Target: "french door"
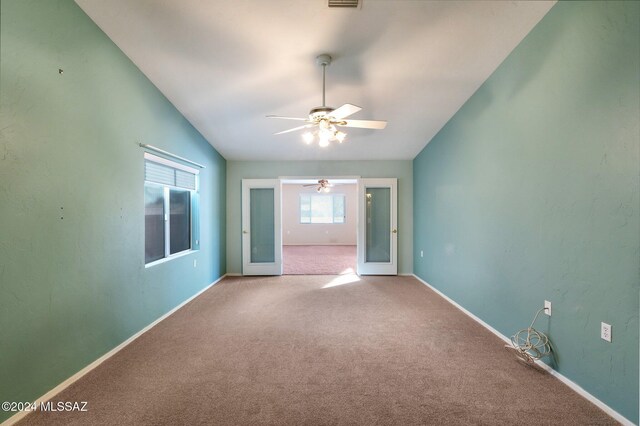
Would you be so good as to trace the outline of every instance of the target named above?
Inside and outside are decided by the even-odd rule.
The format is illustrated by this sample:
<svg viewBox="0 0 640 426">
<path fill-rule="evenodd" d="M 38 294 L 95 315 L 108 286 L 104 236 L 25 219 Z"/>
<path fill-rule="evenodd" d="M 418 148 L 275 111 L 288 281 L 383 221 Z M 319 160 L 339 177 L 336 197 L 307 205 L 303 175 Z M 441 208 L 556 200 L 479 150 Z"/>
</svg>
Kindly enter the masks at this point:
<svg viewBox="0 0 640 426">
<path fill-rule="evenodd" d="M 242 179 L 242 241 L 243 263 L 243 275 L 282 275 L 283 268 L 282 263 L 281 184 L 278 179 Z"/>
<path fill-rule="evenodd" d="M 359 210 L 358 231 L 358 274 L 363 275 L 397 275 L 397 179 L 393 178 L 386 179 L 360 179 L 358 183 Z"/>
</svg>

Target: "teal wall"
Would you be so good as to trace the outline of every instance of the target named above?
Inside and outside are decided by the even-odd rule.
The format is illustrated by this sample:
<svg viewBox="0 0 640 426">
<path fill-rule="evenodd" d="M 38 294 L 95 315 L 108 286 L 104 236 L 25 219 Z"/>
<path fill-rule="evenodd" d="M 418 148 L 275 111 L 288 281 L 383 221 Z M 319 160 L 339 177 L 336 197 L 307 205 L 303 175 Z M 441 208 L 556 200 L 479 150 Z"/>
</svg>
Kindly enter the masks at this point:
<svg viewBox="0 0 640 426">
<path fill-rule="evenodd" d="M 640 245 L 639 189 L 640 163 L 640 76 L 640 2 L 560 2 L 552 9 L 473 96 L 414 160 L 414 263 L 415 273 L 507 336 L 527 326 L 545 299 L 553 302 L 553 316 L 540 318 L 535 326 L 549 335 L 555 345 L 557 370 L 632 421 L 638 423 L 638 333 Z M 600 321 L 613 325 L 613 343 L 600 340 Z"/>
<path fill-rule="evenodd" d="M 27 401 L 34 400 L 224 274 L 226 162 L 72 0 L 3 0 L 1 4 L 0 244 L 0 400 Z M 201 251 L 149 268 L 144 267 L 143 151 L 137 141 L 151 144 L 207 165 L 201 173 Z M 7 413 L 0 413 L 0 421 L 8 417 Z"/>
<path fill-rule="evenodd" d="M 271 178 L 299 176 L 319 177 L 340 176 L 359 176 L 365 178 L 398 178 L 398 272 L 402 274 L 413 273 L 413 220 L 412 216 L 413 212 L 412 161 L 404 161 L 246 161 L 228 161 L 227 169 L 227 272 L 232 273 L 242 273 L 241 232 L 241 181 L 245 178 Z"/>
</svg>

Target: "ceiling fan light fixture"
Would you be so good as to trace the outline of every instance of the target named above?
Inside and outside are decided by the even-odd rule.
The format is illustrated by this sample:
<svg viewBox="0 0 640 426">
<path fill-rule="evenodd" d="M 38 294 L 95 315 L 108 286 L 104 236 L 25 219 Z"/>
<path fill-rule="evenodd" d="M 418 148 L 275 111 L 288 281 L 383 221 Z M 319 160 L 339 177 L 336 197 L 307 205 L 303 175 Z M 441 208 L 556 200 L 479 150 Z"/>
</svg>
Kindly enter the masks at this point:
<svg viewBox="0 0 640 426">
<path fill-rule="evenodd" d="M 321 132 L 319 135 L 319 146 L 323 148 L 329 146 L 329 136 L 325 133 Z"/>
<path fill-rule="evenodd" d="M 328 140 L 329 141 L 333 138 L 334 134 L 330 129 L 325 128 L 321 128 L 319 131 L 319 136 L 324 138 Z"/>
<path fill-rule="evenodd" d="M 345 139 L 347 135 L 345 132 L 340 131 L 336 131 L 335 136 L 336 140 L 340 143 L 344 142 Z"/>
<path fill-rule="evenodd" d="M 305 132 L 302 136 L 305 143 L 308 145 L 312 143 L 314 139 L 314 137 L 313 133 L 309 132 Z"/>
<path fill-rule="evenodd" d="M 318 125 L 321 130 L 330 130 L 331 126 L 329 121 L 326 119 L 324 118 L 319 121 Z"/>
</svg>

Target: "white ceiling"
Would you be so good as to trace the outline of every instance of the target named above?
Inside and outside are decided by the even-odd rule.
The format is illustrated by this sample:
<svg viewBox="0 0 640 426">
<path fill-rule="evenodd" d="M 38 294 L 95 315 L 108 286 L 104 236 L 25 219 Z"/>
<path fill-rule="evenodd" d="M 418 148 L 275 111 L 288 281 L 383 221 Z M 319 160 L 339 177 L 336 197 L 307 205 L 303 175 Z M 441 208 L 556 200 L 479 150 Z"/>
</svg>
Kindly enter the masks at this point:
<svg viewBox="0 0 640 426">
<path fill-rule="evenodd" d="M 334 160 L 413 159 L 556 2 L 547 1 L 461 1 L 363 0 L 360 9 L 328 8 L 325 0 L 76 0 L 79 5 L 222 155 L 229 160 Z M 298 132 L 276 136 L 272 133 L 297 126 L 298 122 L 264 118 L 269 114 L 305 117 L 310 108 L 321 104 L 321 69 L 315 63 L 315 56 L 327 52 L 335 58 L 327 70 L 327 104 L 336 107 L 348 102 L 363 107 L 362 111 L 349 118 L 388 120 L 386 130 L 348 129 L 347 143 L 326 148 L 304 145 Z"/>
</svg>

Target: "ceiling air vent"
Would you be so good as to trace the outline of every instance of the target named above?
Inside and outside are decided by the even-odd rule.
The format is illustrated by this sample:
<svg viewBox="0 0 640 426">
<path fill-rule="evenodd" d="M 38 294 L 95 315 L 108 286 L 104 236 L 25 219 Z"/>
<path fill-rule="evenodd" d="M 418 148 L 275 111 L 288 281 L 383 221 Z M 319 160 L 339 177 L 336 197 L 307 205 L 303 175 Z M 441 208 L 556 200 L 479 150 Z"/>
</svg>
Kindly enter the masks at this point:
<svg viewBox="0 0 640 426">
<path fill-rule="evenodd" d="M 331 7 L 344 7 L 357 8 L 359 5 L 359 0 L 328 0 L 328 6 Z"/>
</svg>

